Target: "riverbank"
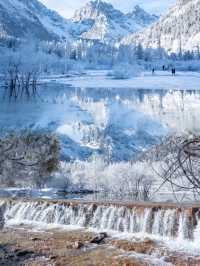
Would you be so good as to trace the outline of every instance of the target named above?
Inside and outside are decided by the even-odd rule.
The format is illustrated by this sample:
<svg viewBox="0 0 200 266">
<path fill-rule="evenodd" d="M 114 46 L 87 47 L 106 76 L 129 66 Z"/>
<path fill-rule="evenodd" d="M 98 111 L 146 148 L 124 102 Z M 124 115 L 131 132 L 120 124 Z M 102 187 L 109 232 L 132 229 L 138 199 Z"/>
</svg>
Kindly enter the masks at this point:
<svg viewBox="0 0 200 266">
<path fill-rule="evenodd" d="M 153 241 L 147 238 L 142 240 L 141 239 L 133 238 L 130 240 L 122 240 L 115 238 L 108 237 L 105 241 L 98 245 L 90 243 L 96 234 L 83 230 L 61 231 L 57 229 L 44 231 L 37 231 L 30 227 L 27 227 L 23 225 L 13 228 L 5 228 L 0 234 L 0 265 L 3 266 L 59 266 L 139 266 L 149 266 L 154 265 L 161 266 L 169 266 L 173 265 L 178 266 L 196 266 L 200 265 L 200 256 L 193 256 L 178 252 L 169 250 L 159 242 Z"/>
<path fill-rule="evenodd" d="M 171 71 L 156 71 L 153 76 L 150 71 L 144 71 L 138 76 L 127 79 L 115 79 L 111 76 L 108 76 L 109 71 L 105 70 L 100 71 L 87 71 L 83 74 L 79 76 L 69 76 L 63 75 L 43 77 L 40 82 L 48 82 L 53 81 L 57 83 L 70 85 L 74 87 L 81 88 L 127 88 L 136 89 L 159 90 L 199 90 L 200 88 L 199 84 L 200 78 L 200 72 L 182 71 L 177 71 L 176 76 L 172 76 Z"/>
<path fill-rule="evenodd" d="M 191 254 L 197 257 L 200 253 L 199 242 L 200 220 L 200 209 L 198 204 L 192 206 L 187 204 L 182 206 L 173 204 L 152 203 L 110 202 L 80 201 L 70 200 L 16 199 L 2 199 L 0 202 L 1 209 L 3 213 L 5 221 L 5 227 L 17 227 L 23 225 L 34 228 L 34 230 L 53 230 L 58 227 L 60 231 L 83 230 L 97 233 L 104 232 L 115 238 L 124 239 L 131 239 L 136 238 L 141 240 L 147 238 L 161 243 L 170 250 L 183 253 Z"/>
</svg>

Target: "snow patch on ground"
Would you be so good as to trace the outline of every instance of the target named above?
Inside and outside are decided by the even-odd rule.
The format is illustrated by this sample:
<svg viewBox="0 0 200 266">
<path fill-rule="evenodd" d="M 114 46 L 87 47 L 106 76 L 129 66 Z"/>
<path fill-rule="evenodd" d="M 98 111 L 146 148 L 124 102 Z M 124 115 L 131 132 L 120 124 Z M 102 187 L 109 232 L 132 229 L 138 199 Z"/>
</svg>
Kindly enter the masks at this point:
<svg viewBox="0 0 200 266">
<path fill-rule="evenodd" d="M 158 71 L 153 75 L 149 72 L 143 72 L 140 76 L 127 79 L 116 79 L 118 80 L 112 78 L 107 75 L 108 71 L 87 71 L 86 75 L 71 77 L 61 77 L 60 75 L 58 79 L 55 75 L 53 81 L 59 83 L 64 84 L 68 84 L 75 87 L 86 88 L 91 88 L 95 87 L 102 88 L 125 88 L 140 89 L 138 88 L 147 89 L 164 89 L 168 90 L 170 89 L 174 90 L 178 89 L 183 90 L 200 90 L 200 73 L 196 72 L 177 72 L 176 76 L 172 77 L 171 73 L 167 71 L 166 72 Z M 42 81 L 48 81 L 48 79 L 44 80 Z"/>
</svg>

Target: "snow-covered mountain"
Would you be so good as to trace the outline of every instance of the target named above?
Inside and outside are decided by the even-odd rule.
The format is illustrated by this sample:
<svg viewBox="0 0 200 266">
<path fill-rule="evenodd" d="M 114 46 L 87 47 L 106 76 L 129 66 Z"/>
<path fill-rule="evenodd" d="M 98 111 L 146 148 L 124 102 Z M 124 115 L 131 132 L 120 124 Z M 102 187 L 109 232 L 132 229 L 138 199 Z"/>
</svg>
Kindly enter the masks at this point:
<svg viewBox="0 0 200 266">
<path fill-rule="evenodd" d="M 76 11 L 72 20 L 77 26 L 82 28 L 81 37 L 85 39 L 108 40 L 113 40 L 115 41 L 131 33 L 136 32 L 156 21 L 158 17 L 154 15 L 150 15 L 138 6 L 137 5 L 131 13 L 125 14 L 120 11 L 116 9 L 110 4 L 99 0 L 95 0 L 87 3 L 84 7 Z"/>
<path fill-rule="evenodd" d="M 54 11 L 50 10 L 46 7 L 38 0 L 0 0 L 0 37 L 29 38 L 33 38 L 41 40 L 51 40 L 61 38 L 68 38 L 80 39 L 78 38 L 97 40 L 113 40 L 115 41 L 133 32 L 140 30 L 144 27 L 155 21 L 157 17 L 153 15 L 150 15 L 138 6 L 129 14 L 125 14 L 120 11 L 115 9 L 112 5 L 101 1 L 90 1 L 86 6 L 75 12 L 74 18 L 67 20 Z"/>
<path fill-rule="evenodd" d="M 154 24 L 142 32 L 130 35 L 125 37 L 122 41 L 123 44 L 133 44 L 133 45 L 141 43 L 143 47 L 158 48 L 163 48 L 169 53 L 173 52 L 177 53 L 187 51 L 194 51 L 199 50 L 200 44 L 200 0 L 178 0 L 175 6 L 170 9 L 167 14 L 162 16 L 159 21 Z"/>
<path fill-rule="evenodd" d="M 50 40 L 65 37 L 69 37 L 69 31 L 71 27 L 71 22 L 63 18 L 57 13 L 47 8 L 40 2 L 36 0 L 0 0 L 0 37 L 8 37 L 6 36 L 17 38 L 33 38 L 41 40 Z"/>
<path fill-rule="evenodd" d="M 127 18 L 128 17 L 133 20 L 138 24 L 141 26 L 146 27 L 153 23 L 159 19 L 159 17 L 155 15 L 152 15 L 148 13 L 138 5 L 136 5 L 133 10 L 133 11 L 127 14 Z"/>
</svg>

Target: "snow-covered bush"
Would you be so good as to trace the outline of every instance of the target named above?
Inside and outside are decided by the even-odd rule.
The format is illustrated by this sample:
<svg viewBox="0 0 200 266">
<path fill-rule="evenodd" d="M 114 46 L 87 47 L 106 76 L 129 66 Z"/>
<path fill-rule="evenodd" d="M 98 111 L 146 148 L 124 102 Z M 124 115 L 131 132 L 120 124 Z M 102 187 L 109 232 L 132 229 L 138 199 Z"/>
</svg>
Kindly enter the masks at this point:
<svg viewBox="0 0 200 266">
<path fill-rule="evenodd" d="M 151 189 L 154 181 L 154 173 L 148 163 L 144 162 L 138 162 L 134 163 L 128 162 L 112 163 L 108 163 L 100 156 L 93 156 L 87 161 L 83 161 L 77 160 L 71 163 L 63 162 L 62 161 L 60 169 L 55 176 L 47 185 L 51 187 L 64 188 L 68 191 L 81 191 L 85 190 L 96 191 L 103 193 L 105 193 L 109 196 L 114 195 L 118 197 L 131 198 L 137 200 L 146 200 L 150 198 Z"/>
<path fill-rule="evenodd" d="M 36 44 L 23 44 L 16 49 L 0 48 L 0 62 L 1 60 L 0 69 L 0 74 L 7 73 L 10 65 L 20 65 L 21 71 L 28 72 L 37 70 L 38 73 L 43 74 L 66 74 L 70 71 L 74 71 L 78 73 L 82 73 L 85 67 L 83 62 L 73 60 L 68 57 L 64 55 L 60 56 L 55 52 L 48 53 L 45 49 Z"/>
<path fill-rule="evenodd" d="M 139 76 L 142 70 L 140 66 L 135 64 L 134 65 L 126 64 L 121 64 L 114 66 L 112 71 L 109 72 L 108 75 L 109 76 L 113 77 L 115 79 L 128 79 L 132 77 Z"/>
</svg>

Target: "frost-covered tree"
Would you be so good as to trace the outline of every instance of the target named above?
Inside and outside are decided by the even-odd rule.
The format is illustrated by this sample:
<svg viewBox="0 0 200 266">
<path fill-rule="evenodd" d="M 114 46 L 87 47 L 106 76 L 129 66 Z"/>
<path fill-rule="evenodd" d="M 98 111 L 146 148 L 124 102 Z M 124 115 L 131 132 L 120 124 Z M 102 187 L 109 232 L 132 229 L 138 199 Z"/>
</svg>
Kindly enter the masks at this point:
<svg viewBox="0 0 200 266">
<path fill-rule="evenodd" d="M 143 48 L 141 44 L 140 42 L 136 48 L 136 53 L 137 59 L 142 60 L 144 56 L 144 53 Z"/>
</svg>

